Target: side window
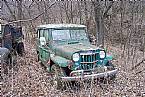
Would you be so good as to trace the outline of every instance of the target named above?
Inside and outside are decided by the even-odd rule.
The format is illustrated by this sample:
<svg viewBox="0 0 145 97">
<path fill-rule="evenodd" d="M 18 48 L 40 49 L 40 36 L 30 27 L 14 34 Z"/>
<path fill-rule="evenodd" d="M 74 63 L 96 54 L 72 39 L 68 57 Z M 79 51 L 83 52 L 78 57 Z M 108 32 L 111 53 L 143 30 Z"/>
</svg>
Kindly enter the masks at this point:
<svg viewBox="0 0 145 97">
<path fill-rule="evenodd" d="M 44 37 L 44 30 L 42 29 L 40 30 L 39 31 L 39 37 Z"/>
<path fill-rule="evenodd" d="M 39 30 L 37 30 L 37 37 L 38 39 L 40 35 L 39 34 Z"/>
<path fill-rule="evenodd" d="M 50 30 L 46 29 L 44 31 L 44 36 L 47 42 L 48 40 L 49 42 L 49 35 L 48 37 L 49 33 L 49 31 Z"/>
</svg>

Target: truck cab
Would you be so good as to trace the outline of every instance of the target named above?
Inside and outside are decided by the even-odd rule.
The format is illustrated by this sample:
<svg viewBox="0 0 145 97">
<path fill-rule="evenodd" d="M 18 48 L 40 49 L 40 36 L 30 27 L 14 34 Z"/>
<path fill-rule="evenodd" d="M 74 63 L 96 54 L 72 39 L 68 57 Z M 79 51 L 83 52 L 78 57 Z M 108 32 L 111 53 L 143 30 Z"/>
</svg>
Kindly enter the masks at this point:
<svg viewBox="0 0 145 97">
<path fill-rule="evenodd" d="M 2 31 L 1 36 L 1 38 L 2 42 L 1 40 L 2 47 L 8 48 L 10 50 L 14 50 L 20 55 L 22 55 L 24 52 L 24 45 L 23 40 L 24 36 L 22 32 L 22 27 L 16 27 L 9 24 L 3 24 L 5 25 L 1 25 L 2 30 L 0 31 Z"/>
<path fill-rule="evenodd" d="M 9 24 L 4 24 L 0 23 L 0 52 L 2 52 L 1 55 L 1 60 L 3 60 L 3 62 L 7 62 L 9 60 L 11 60 L 11 61 L 8 62 L 11 62 L 12 61 L 13 57 L 14 57 L 14 55 L 18 54 L 22 56 L 24 52 L 24 45 L 22 39 L 23 41 L 23 38 L 22 27 L 15 27 Z"/>
<path fill-rule="evenodd" d="M 104 49 L 93 45 L 89 42 L 88 36 L 86 32 L 86 27 L 85 25 L 73 24 L 48 24 L 46 25 L 42 25 L 38 26 L 37 31 L 37 52 L 39 61 L 46 67 L 49 72 L 51 72 L 55 71 L 55 78 L 56 76 L 58 77 L 54 79 L 57 79 L 65 81 L 74 81 L 78 79 L 82 79 L 82 80 L 94 78 L 103 78 L 114 77 L 117 73 L 117 68 L 112 64 L 111 60 L 113 60 L 113 58 L 110 54 L 109 56 Z"/>
</svg>

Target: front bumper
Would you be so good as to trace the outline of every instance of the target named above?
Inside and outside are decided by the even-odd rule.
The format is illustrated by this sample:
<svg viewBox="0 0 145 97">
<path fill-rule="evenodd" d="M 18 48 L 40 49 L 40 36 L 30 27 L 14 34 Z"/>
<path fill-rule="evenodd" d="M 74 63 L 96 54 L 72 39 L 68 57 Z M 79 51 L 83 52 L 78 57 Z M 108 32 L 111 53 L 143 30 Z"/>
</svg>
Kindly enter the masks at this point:
<svg viewBox="0 0 145 97">
<path fill-rule="evenodd" d="M 71 76 L 65 77 L 61 77 L 62 81 L 72 81 L 83 80 L 92 79 L 103 78 L 107 78 L 112 77 L 116 75 L 118 71 L 118 69 L 113 69 L 115 70 L 108 71 L 101 73 L 93 73 L 92 71 L 92 74 L 86 75 L 84 74 L 84 70 L 80 70 L 74 71 L 72 72 L 79 72 L 80 74 L 80 76 Z"/>
</svg>

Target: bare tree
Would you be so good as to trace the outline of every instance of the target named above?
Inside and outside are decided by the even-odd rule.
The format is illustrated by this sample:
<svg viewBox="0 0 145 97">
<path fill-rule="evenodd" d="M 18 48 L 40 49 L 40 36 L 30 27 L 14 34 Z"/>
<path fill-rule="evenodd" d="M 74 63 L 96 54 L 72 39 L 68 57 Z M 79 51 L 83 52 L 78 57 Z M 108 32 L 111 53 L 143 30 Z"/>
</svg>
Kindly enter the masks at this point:
<svg viewBox="0 0 145 97">
<path fill-rule="evenodd" d="M 10 7 L 7 1 L 8 0 L 3 0 L 9 11 L 14 20 L 18 20 L 17 19 Z"/>
<path fill-rule="evenodd" d="M 102 3 L 104 3 L 104 1 L 97 0 L 96 2 L 92 2 L 94 5 L 95 18 L 96 24 L 96 32 L 97 46 L 102 45 L 104 46 L 104 19 L 106 18 L 107 14 L 111 8 L 113 4 L 113 0 L 111 3 L 106 9 L 104 13 L 103 13 L 102 9 L 102 5 L 101 7 Z M 105 2 L 107 2 L 106 0 Z"/>
<path fill-rule="evenodd" d="M 21 20 L 22 18 L 22 0 L 17 0 L 18 11 L 18 15 L 16 16 L 18 16 L 18 20 Z M 20 23 L 19 21 L 18 26 L 21 26 L 21 22 Z"/>
</svg>

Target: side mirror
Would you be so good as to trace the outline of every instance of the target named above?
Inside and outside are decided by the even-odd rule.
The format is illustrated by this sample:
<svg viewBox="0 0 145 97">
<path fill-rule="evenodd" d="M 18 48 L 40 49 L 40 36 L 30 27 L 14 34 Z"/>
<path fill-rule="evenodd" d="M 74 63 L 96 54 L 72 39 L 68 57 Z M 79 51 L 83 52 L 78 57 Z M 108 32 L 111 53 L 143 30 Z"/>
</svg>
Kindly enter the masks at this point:
<svg viewBox="0 0 145 97">
<path fill-rule="evenodd" d="M 46 45 L 46 41 L 45 37 L 40 37 L 40 45 L 42 46 Z"/>
</svg>

